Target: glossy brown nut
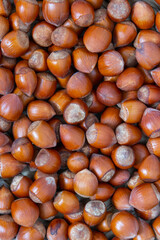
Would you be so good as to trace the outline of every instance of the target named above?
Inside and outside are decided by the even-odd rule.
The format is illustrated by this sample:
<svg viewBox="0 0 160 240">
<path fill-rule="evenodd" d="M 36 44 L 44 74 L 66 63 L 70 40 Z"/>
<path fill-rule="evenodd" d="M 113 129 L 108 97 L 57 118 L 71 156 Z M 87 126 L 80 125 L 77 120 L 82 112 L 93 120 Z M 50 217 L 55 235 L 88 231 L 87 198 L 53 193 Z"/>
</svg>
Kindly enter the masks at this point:
<svg viewBox="0 0 160 240">
<path fill-rule="evenodd" d="M 117 169 L 115 174 L 112 178 L 109 183 L 114 186 L 118 186 L 122 185 L 127 182 L 130 177 L 130 172 L 127 170 L 121 169 Z"/>
<path fill-rule="evenodd" d="M 28 66 L 28 60 L 23 60 L 19 61 L 16 65 L 14 69 L 14 73 L 16 74 L 20 72 L 19 71 L 23 68 L 29 67 Z"/>
<path fill-rule="evenodd" d="M 43 148 L 48 148 L 55 147 L 57 143 L 56 136 L 55 132 L 54 131 L 46 121 L 36 121 L 32 123 L 28 129 L 28 131 L 27 135 L 31 142 L 38 147 Z"/>
<path fill-rule="evenodd" d="M 111 156 L 112 151 L 119 145 L 117 143 L 113 145 L 105 148 L 102 148 L 100 149 L 101 153 L 107 156 Z"/>
<path fill-rule="evenodd" d="M 150 155 L 146 157 L 140 165 L 138 169 L 138 172 L 141 179 L 145 182 L 154 182 L 160 179 L 160 163 L 159 159 L 155 156 L 154 155 Z"/>
<path fill-rule="evenodd" d="M 142 210 L 144 211 L 140 210 L 136 210 L 136 211 L 141 218 L 148 221 L 148 220 L 152 220 L 159 216 L 160 212 L 160 208 L 159 205 L 156 205 L 156 206 L 148 210 Z"/>
<path fill-rule="evenodd" d="M 42 100 L 37 100 L 30 102 L 27 107 L 27 114 L 30 120 L 33 121 L 43 120 L 47 121 L 49 120 L 56 114 L 54 110 L 50 104 L 49 103 Z"/>
<path fill-rule="evenodd" d="M 94 153 L 98 153 L 98 149 L 93 147 L 87 143 L 85 143 L 85 144 L 81 150 L 87 157 L 88 157 L 92 156 L 90 155 Z"/>
<path fill-rule="evenodd" d="M 25 227 L 21 226 L 18 233 L 17 238 L 17 240 L 27 240 L 31 239 L 42 240 L 45 238 L 46 230 L 43 224 L 39 221 L 38 221 L 31 227 Z"/>
<path fill-rule="evenodd" d="M 21 69 L 16 73 L 15 77 L 15 81 L 17 86 L 22 92 L 28 96 L 31 96 L 33 93 L 36 87 L 37 83 L 37 77 L 35 71 L 28 67 L 25 67 Z"/>
<path fill-rule="evenodd" d="M 126 69 L 119 75 L 117 79 L 116 84 L 118 88 L 124 91 L 130 91 L 137 90 L 142 86 L 144 82 L 144 78 L 141 72 L 136 68 L 128 68 Z"/>
<path fill-rule="evenodd" d="M 139 210 L 148 210 L 154 207 L 158 204 L 160 196 L 160 195 L 157 189 L 154 184 L 150 183 L 144 183 L 134 188 L 131 192 L 130 199 L 129 201 L 130 205 Z M 149 196 L 151 197 L 148 197 Z"/>
<path fill-rule="evenodd" d="M 11 205 L 14 200 L 15 199 L 13 195 L 9 189 L 3 185 L 0 188 L 0 213 L 3 214 L 10 214 L 11 210 Z"/>
<path fill-rule="evenodd" d="M 123 21 L 127 18 L 128 18 L 129 15 L 131 11 L 131 7 L 128 1 L 129 0 L 113 0 L 111 1 L 110 1 L 107 7 L 107 13 L 111 20 L 115 22 L 119 22 Z M 122 10 L 123 8 L 123 12 Z"/>
<path fill-rule="evenodd" d="M 135 156 L 135 161 L 134 168 L 138 169 L 141 162 L 148 156 L 149 156 L 149 152 L 146 146 L 142 144 L 136 144 L 131 148 L 133 148 Z"/>
<path fill-rule="evenodd" d="M 11 122 L 9 122 L 3 118 L 0 117 L 0 131 L 2 132 L 6 132 L 10 129 L 11 125 Z"/>
<path fill-rule="evenodd" d="M 64 23 L 63 26 L 69 28 L 79 35 L 80 35 L 83 30 L 83 28 L 75 24 L 75 23 L 72 18 L 73 17 L 69 17 Z"/>
<path fill-rule="evenodd" d="M 60 189 L 69 191 L 74 192 L 73 183 L 75 175 L 74 173 L 68 170 L 66 170 L 62 172 L 59 176 L 59 185 Z"/>
<path fill-rule="evenodd" d="M 1 215 L 0 218 L 0 238 L 3 240 L 8 240 L 13 239 L 15 238 L 18 231 L 18 225 L 14 222 L 13 218 L 9 215 Z"/>
<path fill-rule="evenodd" d="M 47 239 L 50 240 L 67 240 L 68 238 L 68 226 L 67 222 L 63 219 L 55 219 L 51 221 L 47 229 Z"/>
<path fill-rule="evenodd" d="M 116 82 L 116 81 L 118 77 L 117 75 L 115 76 L 104 76 L 104 81 L 109 82 Z"/>
<path fill-rule="evenodd" d="M 131 168 L 134 164 L 135 160 L 135 157 L 133 149 L 131 147 L 123 145 L 122 145 L 120 146 L 119 146 L 112 151 L 111 157 L 114 163 L 118 168 L 123 169 L 127 169 Z"/>
<path fill-rule="evenodd" d="M 70 97 L 75 98 L 82 98 L 86 96 L 91 92 L 92 88 L 92 83 L 90 79 L 87 75 L 87 74 L 79 72 L 76 72 L 76 73 L 72 75 L 67 84 L 66 88 L 68 93 Z"/>
<path fill-rule="evenodd" d="M 105 232 L 103 233 L 108 232 L 112 229 L 110 227 L 112 215 L 114 215 L 112 213 L 107 211 L 106 215 L 102 222 L 101 223 L 97 225 L 97 229 L 101 232 Z"/>
<path fill-rule="evenodd" d="M 29 47 L 24 55 L 21 56 L 21 58 L 25 60 L 29 60 L 29 59 L 35 50 L 40 49 L 40 46 L 36 44 L 36 43 L 31 40 L 30 39 L 29 46 Z M 24 67 L 28 67 L 28 64 L 27 65 Z M 26 62 L 28 63 L 28 61 Z"/>
<path fill-rule="evenodd" d="M 157 12 L 155 22 L 156 28 L 159 33 L 160 31 L 160 22 L 159 24 L 160 20 L 160 12 Z"/>
<path fill-rule="evenodd" d="M 118 48 L 118 52 L 120 53 L 124 60 L 125 66 L 128 67 L 135 67 L 137 64 L 135 53 L 136 49 L 134 47 L 130 46 L 126 46 L 124 47 Z"/>
<path fill-rule="evenodd" d="M 29 197 L 29 188 L 32 183 L 32 180 L 26 176 L 20 175 L 18 175 L 13 178 L 11 183 L 10 188 L 13 194 L 18 198 L 22 198 Z"/>
<path fill-rule="evenodd" d="M 112 32 L 114 27 L 114 24 L 108 16 L 107 12 L 105 8 L 100 8 L 96 10 L 95 13 L 94 24 L 108 29 Z"/>
<path fill-rule="evenodd" d="M 33 39 L 39 46 L 44 47 L 49 47 L 52 43 L 51 39 L 51 35 L 53 31 L 55 28 L 55 27 L 47 22 L 43 21 L 38 23 L 33 27 L 32 31 L 32 35 Z"/>
<path fill-rule="evenodd" d="M 34 225 L 37 220 L 39 216 L 39 209 L 37 205 L 28 198 L 22 198 L 14 201 L 11 206 L 11 213 L 13 218 L 16 223 L 22 226 L 26 227 L 30 227 Z"/>
<path fill-rule="evenodd" d="M 105 147 L 114 145 L 117 141 L 113 130 L 111 128 L 104 124 L 100 123 L 95 123 L 90 126 L 86 132 L 86 136 L 88 143 L 92 146 L 96 148 L 105 148 Z"/>
<path fill-rule="evenodd" d="M 134 240 L 138 240 L 140 238 L 141 240 L 145 240 L 147 236 L 148 239 L 154 239 L 155 237 L 154 231 L 153 230 L 151 226 L 145 221 L 139 218 L 138 221 L 139 219 L 138 223 L 139 221 L 139 230 L 137 235 L 134 239 Z"/>
<path fill-rule="evenodd" d="M 83 234 L 84 238 L 84 239 L 93 240 L 92 233 L 91 229 L 85 224 L 84 223 L 76 222 L 78 223 L 74 223 L 69 226 L 68 231 L 68 235 L 70 240 L 80 240 L 83 238 L 81 237 Z"/>
<path fill-rule="evenodd" d="M 160 116 L 160 111 L 152 108 L 147 108 L 144 112 L 140 123 L 140 127 L 141 127 L 143 131 L 148 137 L 155 138 L 160 136 L 160 130 L 159 126 Z"/>
<path fill-rule="evenodd" d="M 70 54 L 66 51 L 65 50 L 61 50 L 61 51 L 52 52 L 47 59 L 47 63 L 48 67 L 52 74 L 58 77 L 66 77 L 64 76 L 68 73 L 71 66 L 71 58 Z"/>
<path fill-rule="evenodd" d="M 122 93 L 122 99 L 121 103 L 117 104 L 119 105 L 117 106 L 121 108 L 122 107 L 122 103 L 127 102 L 129 100 L 136 100 L 137 98 L 137 91 L 135 90 L 131 91 L 125 92 L 127 91 L 123 92 Z"/>
<path fill-rule="evenodd" d="M 127 210 L 125 211 L 129 211 L 132 210 L 132 206 L 129 203 L 130 192 L 132 192 L 127 188 L 122 187 L 117 189 L 116 190 L 112 198 L 112 202 L 116 209 L 120 211 Z"/>
<path fill-rule="evenodd" d="M 66 169 L 67 165 L 67 160 L 70 155 L 71 155 L 71 151 L 66 149 L 64 146 L 59 146 L 57 149 L 60 155 L 61 159 L 61 167 L 63 170 Z"/>
<path fill-rule="evenodd" d="M 49 123 L 49 124 L 55 132 L 56 134 L 57 142 L 60 142 L 60 135 L 59 130 L 61 122 L 58 118 L 53 118 L 47 122 Z"/>
<path fill-rule="evenodd" d="M 28 61 L 28 63 L 29 67 L 33 69 L 38 72 L 40 72 L 47 71 L 48 69 L 47 62 L 48 54 L 45 50 L 41 49 L 38 49 L 34 51 Z"/>
<path fill-rule="evenodd" d="M 45 173 L 46 173 L 50 174 L 55 173 L 60 169 L 61 165 L 61 160 L 60 155 L 56 150 L 52 149 L 41 149 L 37 155 L 35 159 L 35 164 L 39 170 Z"/>
<path fill-rule="evenodd" d="M 57 91 L 49 100 L 50 103 L 53 107 L 57 114 L 58 115 L 62 115 L 66 107 L 71 101 L 71 97 L 67 94 L 66 90 L 59 90 L 61 91 Z"/>
<path fill-rule="evenodd" d="M 136 49 L 136 57 L 137 61 L 140 65 L 141 66 L 147 70 L 150 70 L 157 66 L 160 62 L 160 49 L 155 43 L 151 42 L 142 42 L 140 48 Z"/>
<path fill-rule="evenodd" d="M 29 103 L 34 100 L 34 96 L 33 95 L 29 96 L 28 96 L 22 92 L 19 88 L 17 88 L 12 92 L 15 94 L 20 98 L 23 104 L 24 110 L 28 104 Z"/>
<path fill-rule="evenodd" d="M 34 149 L 32 143 L 27 139 L 29 138 L 19 138 L 15 140 L 12 145 L 12 149 L 11 152 L 14 158 L 19 161 L 23 163 L 27 163 L 31 161 L 33 157 L 34 153 Z"/>
<path fill-rule="evenodd" d="M 155 155 L 159 157 L 160 157 L 160 149 L 159 148 L 160 138 L 159 137 L 157 138 L 149 138 L 147 143 L 147 147 L 150 153 Z"/>
<path fill-rule="evenodd" d="M 52 200 L 47 202 L 46 202 L 42 204 L 39 204 L 40 216 L 40 218 L 47 221 L 51 221 L 56 215 L 58 213 L 54 206 L 53 207 L 53 202 Z"/>
<path fill-rule="evenodd" d="M 139 48 L 141 44 L 141 43 L 146 42 L 153 42 L 159 46 L 160 44 L 160 38 L 159 33 L 155 32 L 157 31 L 151 30 L 141 30 L 138 34 L 134 42 L 134 47 Z"/>
<path fill-rule="evenodd" d="M 11 152 L 11 148 L 12 142 L 11 139 L 7 144 L 1 147 L 0 148 L 0 154 L 10 153 Z"/>
<path fill-rule="evenodd" d="M 100 83 L 98 87 L 96 92 L 98 100 L 99 100 L 99 102 L 107 106 L 113 106 L 120 102 L 122 98 L 122 94 L 120 90 L 117 88 L 116 84 L 112 82 L 108 82 L 104 81 L 105 82 Z"/>
<path fill-rule="evenodd" d="M 142 101 L 134 100 L 126 100 L 128 101 L 124 101 L 121 105 L 120 115 L 119 116 L 127 123 L 138 123 L 141 119 L 146 108 L 146 105 L 141 102 Z"/>
<path fill-rule="evenodd" d="M 3 16 L 0 16 L 0 22 L 1 26 L 0 35 L 0 40 L 2 40 L 4 36 L 8 33 L 9 29 L 9 23 L 8 19 Z"/>
<path fill-rule="evenodd" d="M 154 183 L 160 193 L 160 179 Z"/>
<path fill-rule="evenodd" d="M 142 133 L 140 129 L 136 126 L 126 123 L 121 123 L 116 129 L 116 136 L 117 140 L 120 145 L 132 145 L 138 143 L 141 139 L 142 137 Z"/>
<path fill-rule="evenodd" d="M 78 150 L 82 148 L 85 142 L 85 138 L 84 131 L 81 129 L 79 127 L 67 124 L 61 124 L 60 127 L 60 135 L 61 141 L 65 148 L 72 151 Z"/>
<path fill-rule="evenodd" d="M 88 168 L 89 164 L 89 160 L 87 156 L 83 153 L 79 152 L 75 152 L 71 154 L 67 160 L 67 165 L 70 171 L 74 173 L 76 173 L 86 168 Z"/>
<path fill-rule="evenodd" d="M 90 226 L 94 226 L 98 224 L 104 219 L 106 212 L 106 208 L 105 204 L 101 201 L 97 200 L 92 200 L 88 202 L 85 206 L 83 212 L 83 217 L 86 224 Z"/>
<path fill-rule="evenodd" d="M 18 16 L 16 12 L 15 12 L 11 14 L 9 18 L 9 22 L 12 29 L 15 30 L 19 30 L 23 31 L 27 33 L 29 31 L 30 27 L 30 25 L 23 23 L 19 16 Z"/>
<path fill-rule="evenodd" d="M 138 173 L 139 172 L 134 172 L 133 174 L 127 183 L 127 185 L 131 190 L 143 183 L 145 182 L 142 180 L 141 179 Z"/>
<path fill-rule="evenodd" d="M 160 73 L 160 67 L 159 67 L 155 68 L 155 69 L 151 71 L 151 75 L 155 83 L 160 87 L 160 79 L 159 81 L 160 77 L 159 79 Z"/>
<path fill-rule="evenodd" d="M 160 232 L 159 228 L 160 224 L 160 217 L 158 216 L 154 221 L 152 227 L 153 225 L 153 228 L 158 239 L 160 236 Z"/>
<path fill-rule="evenodd" d="M 118 237 L 122 239 L 127 239 L 136 237 L 138 232 L 139 228 L 138 220 L 130 213 L 126 211 L 122 211 L 122 212 L 115 213 L 112 218 L 111 225 L 111 229 L 114 234 Z"/>
<path fill-rule="evenodd" d="M 29 189 L 29 195 L 33 202 L 34 201 L 36 203 L 44 203 L 49 201 L 54 197 L 56 190 L 56 183 L 54 178 L 52 177 L 43 177 L 34 181 L 31 185 Z"/>
<path fill-rule="evenodd" d="M 60 47 L 55 45 L 51 45 L 48 49 L 49 52 L 51 53 L 56 51 L 65 50 L 67 50 L 70 54 L 71 52 L 71 50 L 69 49 Z"/>
<path fill-rule="evenodd" d="M 97 66 L 89 73 L 88 74 L 88 75 L 91 81 L 92 81 L 93 87 L 96 87 L 98 84 L 99 86 L 99 84 L 101 81 L 103 77 L 100 73 L 97 67 Z"/>
<path fill-rule="evenodd" d="M 8 17 L 11 12 L 12 6 L 11 8 L 11 4 L 9 0 L 4 0 L 6 1 L 1 0 L 0 3 L 0 15 L 5 16 L 3 17 Z"/>
<path fill-rule="evenodd" d="M 95 8 L 93 9 L 97 9 L 101 7 L 103 2 L 102 0 L 87 0 L 87 2 L 88 2 Z"/>
<path fill-rule="evenodd" d="M 133 91 L 123 92 L 122 95 L 122 99 L 121 103 L 118 104 L 119 107 L 123 106 L 122 105 L 122 103 L 126 102 L 128 100 L 136 100 L 137 98 L 137 91 L 135 90 Z"/>
<path fill-rule="evenodd" d="M 12 31 L 7 34 L 6 34 L 1 43 L 1 49 L 4 56 L 12 58 L 16 58 L 19 57 L 25 53 L 29 47 L 29 39 L 26 33 L 23 32 L 18 30 L 19 31 Z"/>
<path fill-rule="evenodd" d="M 102 112 L 105 108 L 105 105 L 103 104 L 99 101 L 98 100 L 95 90 L 93 90 L 87 97 L 83 99 L 89 108 L 89 112 L 94 113 L 98 113 Z"/>
<path fill-rule="evenodd" d="M 13 70 L 16 64 L 17 60 L 16 58 L 11 58 L 3 56 L 0 58 L 0 66 L 8 69 Z"/>
<path fill-rule="evenodd" d="M 43 1 L 38 1 L 39 8 L 39 12 L 38 16 L 39 20 L 44 20 L 42 9 Z"/>
<path fill-rule="evenodd" d="M 135 3 L 132 8 L 131 19 L 137 26 L 138 28 L 143 29 L 147 29 L 152 28 L 153 24 L 154 26 L 155 14 L 153 8 L 147 2 L 141 1 L 139 1 Z M 143 12 L 143 17 L 142 15 Z"/>
<path fill-rule="evenodd" d="M 65 214 L 64 217 L 68 221 L 72 224 L 73 223 L 79 222 L 83 222 L 83 206 L 84 208 L 83 204 L 80 203 L 80 210 L 79 208 L 78 212 L 71 214 Z"/>
<path fill-rule="evenodd" d="M 128 21 L 124 21 L 126 22 L 117 23 L 114 29 L 113 35 L 113 39 L 115 47 L 120 47 L 128 45 L 134 40 L 137 34 L 137 30 L 135 25 L 132 22 Z"/>
<path fill-rule="evenodd" d="M 84 102 L 80 99 L 73 99 L 66 107 L 63 114 L 63 117 L 66 123 L 71 124 L 78 124 L 80 123 L 87 117 L 88 113 L 88 108 L 85 102 Z"/>
<path fill-rule="evenodd" d="M 59 83 L 62 88 L 66 88 L 66 86 L 68 82 L 68 81 L 73 74 L 74 72 L 75 71 L 71 68 L 73 67 L 71 67 L 68 72 L 64 77 L 58 77 L 57 75 L 57 79 Z"/>
<path fill-rule="evenodd" d="M 63 26 L 61 26 L 57 28 L 52 32 L 51 36 L 51 40 L 54 45 L 64 48 L 70 48 L 74 47 L 77 43 L 78 41 L 78 37 L 76 33 L 71 29 Z"/>
<path fill-rule="evenodd" d="M 98 120 L 97 115 L 96 117 L 93 113 L 89 113 L 85 119 L 85 121 L 84 119 L 82 123 L 81 121 L 80 127 L 85 130 L 86 130 L 93 124 L 99 122 L 99 118 Z"/>
<path fill-rule="evenodd" d="M 115 167 L 111 159 L 107 157 L 100 154 L 92 154 L 90 159 L 90 163 L 89 168 L 97 177 L 99 181 L 106 182 L 110 181 L 110 180 L 113 176 L 115 173 Z"/>
<path fill-rule="evenodd" d="M 144 82 L 145 84 L 149 84 L 152 83 L 150 84 L 154 83 L 154 81 L 149 71 L 149 70 L 144 69 L 142 66 L 141 67 L 139 63 L 137 67 L 140 71 L 141 71 L 144 77 Z"/>
<path fill-rule="evenodd" d="M 14 158 L 10 153 L 8 153 L 0 155 L 0 157 L 1 169 L 0 174 L 2 178 L 10 178 L 15 176 L 21 172 L 22 172 L 22 171 L 26 166 L 26 165 L 21 163 Z"/>
<path fill-rule="evenodd" d="M 18 120 L 21 115 L 23 111 L 23 104 L 21 100 L 16 94 L 13 93 L 5 95 L 0 98 L 0 116 L 4 118 L 5 120 L 10 121 L 14 121 Z"/>
<path fill-rule="evenodd" d="M 103 76 L 112 76 L 119 75 L 122 71 L 123 73 L 124 67 L 124 61 L 120 53 L 114 50 L 110 50 L 105 52 L 99 57 L 98 64 L 98 68 L 100 72 Z"/>
<path fill-rule="evenodd" d="M 55 196 L 53 204 L 57 211 L 63 214 L 72 214 L 78 212 L 80 206 L 79 205 L 79 201 L 75 194 L 68 191 L 64 191 L 66 190 L 60 192 Z"/>
<path fill-rule="evenodd" d="M 144 211 L 140 210 L 136 210 L 136 211 L 141 218 L 148 221 L 148 220 L 152 220 L 159 216 L 160 212 L 160 208 L 159 205 L 156 205 L 156 206 L 148 210 L 142 210 Z"/>
<path fill-rule="evenodd" d="M 9 143 L 10 139 L 8 136 L 1 132 L 0 133 L 0 147 L 2 147 L 8 143 Z"/>
<path fill-rule="evenodd" d="M 122 120 L 119 116 L 119 114 L 120 110 L 118 108 L 114 107 L 108 107 L 108 109 L 107 107 L 103 113 L 102 112 L 101 119 L 101 123 L 106 124 L 113 129 L 115 129 L 122 121 Z"/>
<path fill-rule="evenodd" d="M 29 127 L 31 123 L 31 121 L 25 116 L 21 116 L 16 122 L 15 120 L 12 127 L 12 131 L 14 138 L 15 139 L 23 137 L 27 137 L 27 132 Z"/>
<path fill-rule="evenodd" d="M 160 92 L 160 88 L 152 84 L 153 85 L 149 84 L 151 85 L 147 84 L 149 85 L 144 85 L 139 89 L 137 94 L 138 98 L 140 101 L 145 103 L 146 104 L 153 104 L 159 101 L 160 101 L 160 95 L 159 97 Z"/>
<path fill-rule="evenodd" d="M 48 73 L 44 72 L 42 73 L 38 73 L 37 76 L 37 84 L 34 94 L 35 97 L 39 99 L 47 99 L 53 95 L 56 89 L 57 82 L 55 77 L 52 75 Z"/>
<path fill-rule="evenodd" d="M 16 11 L 18 15 L 22 21 L 23 22 L 27 24 L 32 24 L 30 23 L 34 22 L 38 15 L 39 11 L 39 6 L 36 0 L 29 0 L 31 1 L 23 0 L 19 0 L 18 2 L 17 0 L 16 7 Z"/>
<path fill-rule="evenodd" d="M 103 52 L 104 50 L 108 48 L 108 47 L 111 42 L 112 36 L 111 31 L 106 28 L 100 26 L 94 25 L 92 25 L 86 30 L 84 34 L 83 39 L 84 44 L 88 51 L 92 52 L 93 53 Z"/>
<path fill-rule="evenodd" d="M 71 6 L 71 14 L 72 18 L 77 25 L 83 27 L 87 27 L 91 25 L 93 23 L 94 19 L 94 10 L 93 6 L 89 3 L 83 0 L 76 0 L 76 2 L 75 0 Z"/>
<path fill-rule="evenodd" d="M 74 67 L 79 71 L 80 71 L 84 73 L 88 73 L 92 72 L 92 71 L 95 67 L 98 59 L 98 55 L 96 53 L 92 53 L 88 51 L 85 47 L 78 47 L 80 48 L 76 48 L 72 53 Z"/>
<path fill-rule="evenodd" d="M 80 171 L 75 175 L 74 180 L 74 190 L 76 193 L 84 198 L 87 198 L 92 196 L 96 193 L 98 186 L 98 180 L 96 176 L 92 172 L 87 169 L 85 169 Z"/>
<path fill-rule="evenodd" d="M 58 182 L 58 177 L 57 173 L 51 174 L 47 174 L 43 172 L 42 172 L 39 170 L 37 170 L 34 176 L 35 181 L 36 180 L 40 178 L 47 177 L 51 177 L 55 179 L 56 185 Z"/>
<path fill-rule="evenodd" d="M 69 16 L 69 4 L 68 0 L 54 0 L 50 1 L 47 0 L 43 1 L 42 10 L 44 19 L 49 23 L 57 27 L 61 25 Z"/>
</svg>

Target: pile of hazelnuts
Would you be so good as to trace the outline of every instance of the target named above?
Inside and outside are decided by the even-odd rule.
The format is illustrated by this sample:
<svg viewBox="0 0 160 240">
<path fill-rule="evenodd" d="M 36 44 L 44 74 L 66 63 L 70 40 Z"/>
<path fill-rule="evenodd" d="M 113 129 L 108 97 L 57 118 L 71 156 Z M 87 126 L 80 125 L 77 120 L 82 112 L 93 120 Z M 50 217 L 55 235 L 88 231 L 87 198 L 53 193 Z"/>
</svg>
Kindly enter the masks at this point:
<svg viewBox="0 0 160 240">
<path fill-rule="evenodd" d="M 126 0 L 45 0 L 41 1 L 31 0 L 14 0 L 14 4 L 8 0 L 0 0 L 0 177 L 0 240 L 103 240 L 111 239 L 116 240 L 160 240 L 160 59 L 160 0 L 130 2 Z"/>
</svg>

